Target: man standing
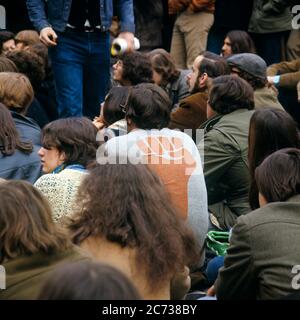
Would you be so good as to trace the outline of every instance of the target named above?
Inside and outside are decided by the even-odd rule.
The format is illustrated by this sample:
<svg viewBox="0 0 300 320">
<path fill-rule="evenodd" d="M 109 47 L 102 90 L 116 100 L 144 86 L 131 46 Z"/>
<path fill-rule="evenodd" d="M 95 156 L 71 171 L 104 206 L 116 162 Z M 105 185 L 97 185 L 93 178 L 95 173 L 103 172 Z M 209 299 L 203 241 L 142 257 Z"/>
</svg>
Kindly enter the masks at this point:
<svg viewBox="0 0 300 320">
<path fill-rule="evenodd" d="M 40 34 L 41 41 L 48 46 L 54 74 L 59 117 L 83 116 L 83 114 L 91 118 L 99 114 L 99 107 L 108 90 L 110 79 L 110 40 L 109 31 L 114 10 L 120 16 L 120 32 L 119 36 L 127 41 L 129 51 L 133 49 L 134 27 L 133 0 L 53 0 L 49 1 L 43 0 L 26 0 L 29 15 L 30 19 Z"/>
</svg>

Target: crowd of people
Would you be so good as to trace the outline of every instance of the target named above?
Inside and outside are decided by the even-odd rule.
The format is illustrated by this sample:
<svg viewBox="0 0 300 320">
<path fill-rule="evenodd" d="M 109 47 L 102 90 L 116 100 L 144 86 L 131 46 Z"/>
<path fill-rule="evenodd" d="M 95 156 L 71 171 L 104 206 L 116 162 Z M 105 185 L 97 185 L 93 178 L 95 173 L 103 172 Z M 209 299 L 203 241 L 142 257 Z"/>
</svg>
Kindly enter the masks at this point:
<svg viewBox="0 0 300 320">
<path fill-rule="evenodd" d="M 152 22 L 140 1 L 122 0 L 113 8 L 113 1 L 69 2 L 58 0 L 45 3 L 41 0 L 27 0 L 27 9 L 33 28 L 15 33 L 8 30 L 0 31 L 0 263 L 5 269 L 6 290 L 0 290 L 0 299 L 85 300 L 121 299 L 129 300 L 152 299 L 281 299 L 298 296 L 299 286 L 295 286 L 295 266 L 300 265 L 300 251 L 297 240 L 300 234 L 300 60 L 300 29 L 292 30 L 292 7 L 297 1 L 233 0 L 150 1 L 145 7 L 154 9 Z M 126 40 L 128 50 L 116 57 L 110 57 L 110 43 L 113 36 Z M 140 37 L 141 51 L 134 50 L 134 29 Z M 168 42 L 162 43 L 166 35 L 161 32 L 171 29 Z"/>
</svg>

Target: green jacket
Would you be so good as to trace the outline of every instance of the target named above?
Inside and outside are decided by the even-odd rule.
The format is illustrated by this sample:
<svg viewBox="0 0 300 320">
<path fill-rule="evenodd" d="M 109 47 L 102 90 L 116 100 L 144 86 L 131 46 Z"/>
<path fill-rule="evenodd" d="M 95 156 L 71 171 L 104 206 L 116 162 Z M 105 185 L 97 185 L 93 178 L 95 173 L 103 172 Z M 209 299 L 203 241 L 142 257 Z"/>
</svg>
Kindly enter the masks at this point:
<svg viewBox="0 0 300 320">
<path fill-rule="evenodd" d="M 67 262 L 73 262 L 88 259 L 85 255 L 81 253 L 81 249 L 68 249 L 60 253 L 50 254 L 46 255 L 46 254 L 39 253 L 29 256 L 21 256 L 3 263 L 6 273 L 6 290 L 0 290 L 0 300 L 29 300 L 36 299 L 45 280 L 49 275 L 59 264 Z"/>
<path fill-rule="evenodd" d="M 252 14 L 250 19 L 248 31 L 255 33 L 270 33 L 286 31 L 291 29 L 292 14 L 290 8 L 293 2 L 292 0 L 254 0 L 253 9 Z"/>
<path fill-rule="evenodd" d="M 250 119 L 253 112 L 246 109 L 240 109 L 223 116 L 219 115 L 209 120 L 203 124 L 204 132 L 204 174 L 207 188 L 208 196 L 209 211 L 215 215 L 222 229 L 228 229 L 233 226 L 237 217 L 250 211 L 248 196 L 250 180 L 248 165 L 248 135 Z"/>
<path fill-rule="evenodd" d="M 279 299 L 291 293 L 295 292 L 294 287 L 299 285 L 299 269 L 293 270 L 294 266 L 300 266 L 300 219 L 299 215 L 300 211 L 300 195 L 296 195 L 285 202 L 278 202 L 270 203 L 263 207 L 243 216 L 239 217 L 235 226 L 234 226 L 230 240 L 230 246 L 225 257 L 224 266 L 220 269 L 218 278 L 215 283 L 216 294 L 218 299 Z"/>
</svg>

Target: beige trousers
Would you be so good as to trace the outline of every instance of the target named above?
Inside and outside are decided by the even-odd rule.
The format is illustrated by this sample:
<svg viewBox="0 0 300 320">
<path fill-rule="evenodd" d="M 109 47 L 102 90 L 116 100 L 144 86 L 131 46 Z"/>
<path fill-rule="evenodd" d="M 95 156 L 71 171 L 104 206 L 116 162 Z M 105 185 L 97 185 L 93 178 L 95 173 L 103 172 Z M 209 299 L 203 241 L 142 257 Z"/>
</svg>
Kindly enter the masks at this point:
<svg viewBox="0 0 300 320">
<path fill-rule="evenodd" d="M 177 18 L 174 25 L 171 46 L 171 54 L 175 60 L 176 66 L 180 69 L 187 69 L 192 67 L 194 59 L 206 49 L 208 33 L 214 21 L 214 17 L 212 13 L 203 12 L 191 13 L 184 10 Z"/>
</svg>

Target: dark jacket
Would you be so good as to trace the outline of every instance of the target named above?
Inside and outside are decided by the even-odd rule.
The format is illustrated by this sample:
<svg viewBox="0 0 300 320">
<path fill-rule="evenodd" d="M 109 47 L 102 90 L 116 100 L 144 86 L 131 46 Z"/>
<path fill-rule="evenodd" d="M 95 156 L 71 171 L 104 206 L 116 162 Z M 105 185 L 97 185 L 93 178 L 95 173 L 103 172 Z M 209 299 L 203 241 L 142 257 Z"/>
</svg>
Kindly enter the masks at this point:
<svg viewBox="0 0 300 320">
<path fill-rule="evenodd" d="M 278 202 L 270 203 L 263 207 L 243 216 L 239 217 L 235 226 L 234 226 L 230 240 L 230 246 L 225 257 L 224 266 L 220 271 L 215 286 L 218 299 L 279 299 L 295 291 L 293 288 L 293 281 L 297 286 L 299 282 L 295 276 L 300 273 L 298 268 L 295 273 L 293 268 L 300 265 L 300 219 L 299 215 L 300 209 L 300 195 L 296 195 L 285 202 Z"/>
<path fill-rule="evenodd" d="M 43 0 L 26 0 L 29 17 L 35 28 L 39 31 L 46 27 L 51 27 L 55 30 L 62 32 L 65 30 L 69 18 L 72 2 L 72 0 L 51 0 L 46 2 Z M 102 29 L 102 31 L 108 31 L 111 25 L 113 15 L 115 14 L 114 9 L 115 9 L 121 19 L 120 32 L 127 31 L 134 33 L 134 25 L 133 2 L 132 0 L 119 0 L 115 1 L 109 0 L 99 0 L 100 4 L 100 14 Z M 117 5 L 113 8 L 113 2 Z M 47 10 L 47 16 L 45 15 Z"/>
<path fill-rule="evenodd" d="M 37 123 L 32 119 L 15 112 L 12 111 L 11 114 L 15 123 L 20 136 L 21 141 L 30 141 L 36 146 L 41 146 L 41 130 Z"/>
<path fill-rule="evenodd" d="M 292 3 L 292 0 L 254 0 L 253 9 L 249 24 L 249 32 L 258 33 L 270 33 L 286 31 L 291 30 L 292 13 L 290 7 Z"/>
<path fill-rule="evenodd" d="M 39 253 L 29 256 L 21 256 L 3 263 L 2 264 L 6 272 L 6 290 L 0 290 L 0 300 L 9 300 L 22 299 L 31 300 L 36 299 L 40 291 L 43 282 L 58 265 L 67 262 L 73 262 L 87 259 L 81 252 L 74 249 L 70 249 L 60 253 L 50 254 Z"/>
<path fill-rule="evenodd" d="M 25 180 L 33 184 L 42 174 L 40 158 L 39 159 L 38 153 L 39 147 L 34 146 L 32 153 L 28 155 L 18 150 L 16 150 L 14 154 L 10 156 L 3 156 L 0 151 L 0 177 L 4 179 L 11 180 Z"/>
<path fill-rule="evenodd" d="M 248 196 L 250 181 L 248 162 L 248 136 L 250 119 L 253 112 L 246 109 L 239 109 L 226 115 L 218 115 L 208 120 L 202 127 L 204 130 L 204 174 L 207 188 L 208 196 L 209 211 L 215 215 L 222 229 L 228 229 L 233 226 L 237 217 L 250 211 L 250 206 L 248 200 Z"/>
</svg>

